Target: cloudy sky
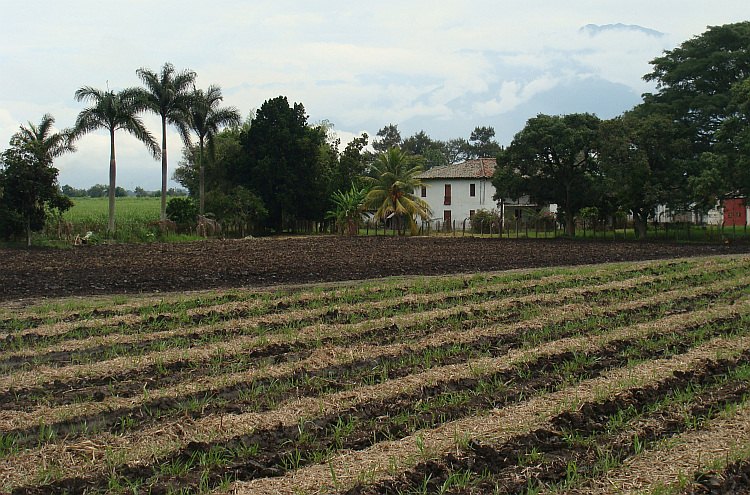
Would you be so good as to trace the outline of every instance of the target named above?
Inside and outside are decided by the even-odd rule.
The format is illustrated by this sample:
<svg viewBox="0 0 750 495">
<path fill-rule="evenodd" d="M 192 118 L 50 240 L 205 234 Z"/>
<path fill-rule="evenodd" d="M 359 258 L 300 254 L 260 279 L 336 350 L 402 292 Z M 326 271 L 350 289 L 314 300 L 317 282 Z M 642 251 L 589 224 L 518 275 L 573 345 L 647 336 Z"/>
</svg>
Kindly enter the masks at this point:
<svg viewBox="0 0 750 495">
<path fill-rule="evenodd" d="M 437 139 L 467 137 L 476 125 L 493 125 L 497 140 L 506 146 L 531 116 L 589 111 L 607 119 L 637 105 L 643 92 L 655 90 L 641 78 L 650 68 L 648 61 L 712 26 L 748 20 L 745 0 L 640 0 L 618 1 L 586 0 L 565 1 L 539 0 L 391 1 L 359 2 L 331 0 L 216 1 L 44 1 L 5 3 L 0 21 L 0 150 L 23 123 L 40 121 L 43 114 L 52 113 L 59 128 L 71 126 L 84 105 L 73 100 L 74 91 L 83 85 L 117 90 L 141 84 L 135 70 L 142 66 L 158 72 L 164 62 L 196 71 L 199 88 L 218 83 L 222 88 L 226 104 L 237 107 L 245 117 L 266 100 L 281 95 L 305 105 L 311 123 L 330 121 L 344 140 L 365 131 L 372 136 L 385 124 L 397 124 L 404 138 L 420 130 Z M 78 142 L 78 152 L 56 160 L 61 183 L 81 187 L 108 182 L 109 138 L 105 132 L 88 135 Z M 138 185 L 151 190 L 160 188 L 160 165 L 150 157 L 143 146 L 121 131 L 117 136 L 118 184 L 130 190 Z M 168 133 L 170 176 L 180 157 L 181 144 L 175 132 Z M 144 120 L 158 139 L 158 120 L 151 115 Z"/>
</svg>

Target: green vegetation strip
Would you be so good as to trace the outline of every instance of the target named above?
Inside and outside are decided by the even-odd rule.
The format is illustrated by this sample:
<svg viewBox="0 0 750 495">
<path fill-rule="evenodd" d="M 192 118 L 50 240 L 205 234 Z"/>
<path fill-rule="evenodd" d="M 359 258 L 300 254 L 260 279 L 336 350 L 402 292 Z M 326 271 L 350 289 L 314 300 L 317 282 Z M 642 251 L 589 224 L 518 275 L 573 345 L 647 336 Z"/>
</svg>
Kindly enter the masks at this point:
<svg viewBox="0 0 750 495">
<path fill-rule="evenodd" d="M 618 270 L 608 267 L 604 273 L 586 276 L 577 271 L 560 272 L 561 280 L 543 280 L 551 276 L 535 272 L 498 276 L 483 276 L 424 279 L 407 286 L 400 285 L 372 290 L 358 289 L 334 290 L 319 293 L 317 297 L 305 291 L 289 298 L 283 293 L 256 293 L 246 296 L 261 299 L 265 304 L 255 306 L 237 305 L 227 310 L 200 312 L 188 312 L 194 308 L 204 308 L 212 302 L 240 298 L 232 295 L 208 300 L 203 296 L 173 304 L 166 303 L 138 309 L 142 321 L 135 323 L 107 323 L 117 313 L 107 310 L 94 312 L 94 321 L 58 335 L 40 335 L 33 332 L 11 336 L 18 330 L 30 328 L 35 324 L 51 325 L 57 322 L 54 317 L 42 319 L 6 319 L 3 324 L 10 334 L 5 342 L 0 341 L 0 349 L 8 345 L 17 350 L 26 341 L 35 346 L 57 343 L 66 340 L 120 333 L 159 331 L 191 325 L 210 324 L 242 318 L 260 317 L 297 310 L 319 310 L 323 315 L 342 305 L 358 305 L 365 308 L 359 312 L 364 319 L 374 303 L 394 301 L 390 313 L 407 312 L 413 307 L 413 303 L 398 303 L 407 293 L 410 297 L 436 295 L 435 300 L 426 299 L 421 305 L 426 309 L 449 306 L 467 301 L 481 301 L 499 297 L 551 293 L 564 288 L 607 283 L 642 276 L 663 276 L 687 272 L 705 263 L 690 262 L 673 262 L 627 270 Z M 68 315 L 64 321 L 74 321 L 82 315 Z"/>
<path fill-rule="evenodd" d="M 335 379 L 333 375 L 345 372 L 347 382 L 351 371 L 372 370 L 371 375 L 353 379 L 354 387 L 360 383 L 374 383 L 378 374 L 383 380 L 397 377 L 413 368 L 425 369 L 435 366 L 443 366 L 473 357 L 498 354 L 526 345 L 536 345 L 554 339 L 577 335 L 585 335 L 650 320 L 656 315 L 661 317 L 690 310 L 700 309 L 714 302 L 717 297 L 737 299 L 750 292 L 749 284 L 673 299 L 666 303 L 657 301 L 625 311 L 618 309 L 604 309 L 600 313 L 583 318 L 551 322 L 538 329 L 525 329 L 493 336 L 479 336 L 473 341 L 432 346 L 417 350 L 411 350 L 392 356 L 356 360 L 343 366 L 330 367 L 303 374 L 293 374 L 291 378 L 279 377 L 252 382 L 251 388 L 269 388 L 264 382 L 272 382 L 285 396 L 287 388 L 298 388 L 300 382 L 306 383 L 313 379 L 328 381 Z M 92 400 L 99 401 L 111 396 L 128 397 L 147 389 L 157 389 L 164 384 L 171 384 L 204 376 L 216 376 L 226 373 L 237 373 L 257 367 L 261 359 L 272 359 L 277 363 L 285 354 L 293 353 L 296 359 L 306 354 L 307 346 L 303 344 L 273 345 L 253 351 L 231 355 L 217 354 L 210 360 L 202 363 L 182 360 L 166 363 L 157 363 L 147 368 L 96 379 L 79 379 L 72 381 L 47 384 L 36 388 L 12 389 L 0 394 L 0 400 L 6 403 L 6 409 L 29 409 L 38 404 L 55 405 Z M 414 327 L 404 333 L 395 325 L 387 329 L 388 336 L 379 332 L 357 337 L 360 342 L 370 340 L 382 343 L 393 340 L 405 343 L 414 333 Z M 213 397 L 217 400 L 225 400 L 226 392 L 217 390 L 203 392 L 199 402 L 203 403 Z M 458 318 L 446 323 L 446 331 L 455 330 L 468 323 L 465 318 Z M 344 339 L 334 337 L 321 340 L 320 345 L 351 343 L 351 337 Z M 417 325 L 427 331 L 436 331 L 433 321 Z M 225 388 L 232 390 L 243 384 L 234 384 Z M 280 386 L 286 381 L 291 382 L 288 387 Z"/>
<path fill-rule="evenodd" d="M 0 370 L 7 372 L 18 369 L 30 369 L 41 364 L 63 366 L 71 363 L 83 364 L 125 356 L 136 356 L 151 352 L 219 343 L 236 336 L 257 334 L 262 336 L 282 332 L 293 335 L 303 327 L 322 322 L 334 322 L 338 324 L 353 324 L 365 322 L 375 318 L 391 317 L 439 308 L 444 309 L 467 304 L 480 304 L 495 299 L 494 291 L 479 297 L 465 298 L 461 297 L 437 302 L 427 306 L 417 303 L 402 304 L 386 309 L 377 309 L 367 312 L 344 313 L 335 308 L 324 313 L 307 318 L 299 318 L 291 322 L 261 323 L 254 326 L 211 329 L 207 329 L 149 340 L 111 344 L 73 352 L 53 351 L 39 355 L 19 355 L 0 360 Z M 566 296 L 565 302 L 609 301 L 617 297 L 639 297 L 678 287 L 700 285 L 724 277 L 736 276 L 745 272 L 744 266 L 717 272 L 709 271 L 697 274 L 678 275 L 673 278 L 664 278 L 632 288 L 613 288 L 598 292 L 595 288 L 582 294 Z M 508 315 L 506 307 L 484 315 L 492 320 L 516 321 L 520 317 L 530 317 L 525 311 L 539 311 L 542 307 L 562 303 L 558 300 L 542 302 L 533 301 L 513 307 L 516 318 Z M 553 292 L 560 291 L 559 286 Z"/>
<path fill-rule="evenodd" d="M 145 323 L 153 320 L 148 317 L 167 316 L 171 319 L 188 319 L 187 312 L 194 309 L 203 309 L 234 302 L 240 310 L 247 307 L 247 303 L 259 303 L 253 310 L 259 315 L 270 314 L 280 310 L 326 307 L 345 304 L 386 301 L 408 294 L 428 295 L 473 288 L 479 290 L 486 286 L 505 286 L 509 290 L 546 285 L 545 279 L 550 277 L 576 280 L 592 284 L 624 279 L 641 275 L 660 275 L 692 269 L 706 261 L 682 260 L 665 262 L 652 262 L 645 266 L 637 265 L 633 268 L 624 269 L 619 265 L 579 269 L 575 271 L 568 269 L 549 269 L 498 275 L 475 275 L 471 277 L 443 277 L 425 278 L 409 281 L 378 281 L 376 285 L 369 283 L 359 284 L 353 287 L 328 289 L 318 286 L 289 293 L 285 290 L 242 293 L 229 292 L 216 295 L 202 295 L 173 302 L 168 301 L 127 308 L 121 311 L 96 308 L 72 313 L 63 309 L 69 305 L 44 304 L 39 311 L 48 315 L 44 317 L 37 316 L 11 317 L 0 320 L 0 329 L 9 333 L 62 322 L 108 319 L 117 316 L 132 314 L 142 316 Z"/>
</svg>

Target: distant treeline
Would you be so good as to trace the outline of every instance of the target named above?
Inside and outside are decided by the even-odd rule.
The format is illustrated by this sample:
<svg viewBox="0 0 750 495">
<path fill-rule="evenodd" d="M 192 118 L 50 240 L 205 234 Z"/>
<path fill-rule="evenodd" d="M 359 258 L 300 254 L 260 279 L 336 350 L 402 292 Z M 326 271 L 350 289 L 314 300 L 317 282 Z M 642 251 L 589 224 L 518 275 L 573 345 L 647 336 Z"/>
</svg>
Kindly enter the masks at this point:
<svg viewBox="0 0 750 495">
<path fill-rule="evenodd" d="M 96 184 L 87 189 L 78 189 L 66 184 L 61 188 L 62 194 L 70 198 L 81 197 L 88 197 L 92 198 L 107 197 L 109 193 L 109 187 L 103 184 Z M 126 197 L 130 196 L 141 197 L 161 197 L 161 190 L 151 191 L 147 191 L 141 187 L 137 187 L 133 190 L 127 190 L 119 186 L 115 187 L 115 197 Z M 186 191 L 182 189 L 169 188 L 167 192 L 167 197 L 183 197 L 187 195 Z"/>
</svg>

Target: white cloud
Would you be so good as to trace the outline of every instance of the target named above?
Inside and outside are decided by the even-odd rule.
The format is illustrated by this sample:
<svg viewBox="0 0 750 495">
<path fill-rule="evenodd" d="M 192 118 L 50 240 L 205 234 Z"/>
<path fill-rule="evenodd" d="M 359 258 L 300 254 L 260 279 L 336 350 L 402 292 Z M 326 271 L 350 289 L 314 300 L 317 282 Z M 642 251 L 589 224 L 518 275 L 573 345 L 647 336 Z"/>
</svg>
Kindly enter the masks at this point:
<svg viewBox="0 0 750 495">
<path fill-rule="evenodd" d="M 73 92 L 81 86 L 121 88 L 140 84 L 134 70 L 144 65 L 156 70 L 166 61 L 197 71 L 199 85 L 221 84 L 227 105 L 234 105 L 244 114 L 279 94 L 306 105 L 311 121 L 330 120 L 343 132 L 409 122 L 430 134 L 468 127 L 471 119 L 484 118 L 484 125 L 493 125 L 492 117 L 506 114 L 576 78 L 593 78 L 626 86 L 639 95 L 651 87 L 640 78 L 650 69 L 647 61 L 710 26 L 746 19 L 746 6 L 735 0 L 718 0 L 708 3 L 691 0 L 663 0 L 656 9 L 650 0 L 625 2 L 528 0 L 520 4 L 502 0 L 469 0 L 459 3 L 447 0 L 387 0 L 375 3 L 309 2 L 286 0 L 208 4 L 194 0 L 149 2 L 143 0 L 77 1 L 74 9 L 67 3 L 46 0 L 33 9 L 19 2 L 5 6 L 0 23 L 0 96 L 0 141 L 6 143 L 19 124 L 37 120 L 46 112 L 52 113 L 61 127 L 71 126 L 82 106 L 73 100 Z M 79 152 L 60 161 L 65 177 L 90 182 L 106 180 L 109 144 L 82 140 Z M 118 137 L 118 160 L 124 160 L 121 175 L 127 183 L 130 169 L 138 172 L 131 177 L 147 188 L 159 187 L 159 174 L 140 143 Z M 589 24 L 636 24 L 669 34 L 661 39 L 639 33 L 609 32 L 593 37 L 577 33 L 580 27 Z M 180 156 L 180 141 L 169 134 L 170 175 Z M 158 135 L 158 122 L 148 126 Z"/>
</svg>

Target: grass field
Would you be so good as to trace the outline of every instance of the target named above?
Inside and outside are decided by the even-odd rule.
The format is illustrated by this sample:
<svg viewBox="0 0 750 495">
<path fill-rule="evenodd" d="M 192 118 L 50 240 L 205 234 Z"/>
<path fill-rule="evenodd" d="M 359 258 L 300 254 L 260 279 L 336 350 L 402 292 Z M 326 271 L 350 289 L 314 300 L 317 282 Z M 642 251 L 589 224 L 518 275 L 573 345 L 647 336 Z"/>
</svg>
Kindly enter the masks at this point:
<svg viewBox="0 0 750 495">
<path fill-rule="evenodd" d="M 392 494 L 697 492 L 704 486 L 741 482 L 750 456 L 750 276 L 750 256 L 734 256 L 428 278 L 398 279 L 258 291 L 243 290 L 150 297 L 116 296 L 0 305 L 0 397 L 0 490 L 16 493 L 329 493 Z"/>
<path fill-rule="evenodd" d="M 116 198 L 115 206 L 116 222 L 123 223 L 143 222 L 148 223 L 159 220 L 161 204 L 161 198 L 145 197 L 141 198 L 133 197 Z M 80 197 L 72 199 L 75 206 L 63 214 L 63 218 L 76 224 L 100 225 L 103 221 L 105 229 L 108 216 L 108 197 L 94 198 Z"/>
<path fill-rule="evenodd" d="M 161 204 L 161 198 L 146 197 L 142 198 L 132 197 L 121 197 L 116 199 L 115 210 L 115 229 L 114 240 L 118 242 L 142 242 L 156 240 L 178 241 L 183 240 L 194 240 L 196 236 L 184 236 L 171 235 L 165 236 L 153 223 L 160 220 Z M 63 220 L 72 224 L 72 238 L 76 235 L 85 236 L 88 232 L 92 232 L 94 242 L 100 242 L 111 237 L 107 232 L 108 217 L 109 213 L 107 197 L 97 198 L 72 198 L 74 206 L 63 214 Z M 59 230 L 58 219 L 50 218 L 44 231 L 38 234 L 35 239 L 37 244 L 59 244 L 62 236 L 58 234 Z"/>
</svg>

